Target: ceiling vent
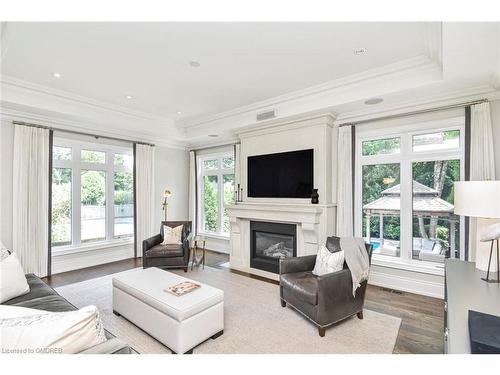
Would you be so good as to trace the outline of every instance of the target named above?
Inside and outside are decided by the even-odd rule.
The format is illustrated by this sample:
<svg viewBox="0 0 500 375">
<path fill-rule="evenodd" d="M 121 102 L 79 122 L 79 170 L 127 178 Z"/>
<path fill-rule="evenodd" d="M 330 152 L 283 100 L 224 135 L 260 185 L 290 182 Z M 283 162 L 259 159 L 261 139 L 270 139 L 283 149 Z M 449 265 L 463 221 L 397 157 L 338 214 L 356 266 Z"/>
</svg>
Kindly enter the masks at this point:
<svg viewBox="0 0 500 375">
<path fill-rule="evenodd" d="M 256 120 L 258 121 L 262 121 L 274 118 L 276 117 L 276 110 L 274 109 L 271 110 L 259 113 L 256 116 Z"/>
</svg>

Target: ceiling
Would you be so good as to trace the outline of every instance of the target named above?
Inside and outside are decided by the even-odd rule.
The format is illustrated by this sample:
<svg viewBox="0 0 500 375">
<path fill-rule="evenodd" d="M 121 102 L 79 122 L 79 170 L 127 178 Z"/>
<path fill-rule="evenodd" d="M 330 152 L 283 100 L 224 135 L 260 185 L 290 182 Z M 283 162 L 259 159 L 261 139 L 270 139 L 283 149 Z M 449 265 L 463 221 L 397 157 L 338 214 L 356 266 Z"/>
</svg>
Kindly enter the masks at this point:
<svg viewBox="0 0 500 375">
<path fill-rule="evenodd" d="M 2 70 L 2 74 L 161 116 L 182 118 L 216 113 L 396 62 L 425 54 L 424 31 L 421 23 L 117 23 L 8 23 L 9 44 Z M 356 55 L 353 50 L 365 48 L 367 53 Z M 190 61 L 200 62 L 199 68 L 189 66 Z M 62 78 L 53 78 L 52 72 L 60 73 Z"/>
<path fill-rule="evenodd" d="M 202 140 L 215 130 L 247 125 L 253 121 L 256 110 L 272 107 L 286 100 L 293 101 L 297 112 L 302 106 L 297 102 L 312 94 L 324 98 L 328 89 L 332 95 L 321 105 L 335 111 L 354 111 L 362 106 L 364 99 L 375 96 L 394 97 L 394 93 L 427 85 L 435 86 L 445 81 L 469 81 L 463 85 L 476 85 L 500 73 L 500 44 L 497 24 L 469 24 L 356 22 L 304 23 L 135 23 L 113 22 L 102 23 L 46 22 L 25 23 L 15 22 L 2 25 L 2 84 L 5 90 L 8 83 L 57 96 L 91 103 L 96 107 L 109 109 L 150 120 L 147 130 L 137 121 L 123 128 L 131 134 L 142 131 L 147 139 L 173 137 L 178 140 Z M 243 113 L 252 109 L 252 116 L 236 121 L 233 115 Z M 10 102 L 20 101 L 19 95 L 8 92 Z M 109 119 L 109 131 L 116 131 L 118 124 Z M 286 115 L 289 107 L 283 107 L 279 114 Z M 47 105 L 44 113 L 55 111 Z M 198 62 L 200 67 L 192 67 L 190 62 Z"/>
</svg>

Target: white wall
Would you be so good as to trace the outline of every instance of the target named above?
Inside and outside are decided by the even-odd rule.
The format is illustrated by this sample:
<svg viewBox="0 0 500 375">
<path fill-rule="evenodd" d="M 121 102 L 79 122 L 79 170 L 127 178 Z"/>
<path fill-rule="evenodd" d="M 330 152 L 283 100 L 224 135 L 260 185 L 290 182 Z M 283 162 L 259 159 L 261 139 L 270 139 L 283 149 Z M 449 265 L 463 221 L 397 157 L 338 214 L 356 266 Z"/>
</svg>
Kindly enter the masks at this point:
<svg viewBox="0 0 500 375">
<path fill-rule="evenodd" d="M 189 155 L 186 150 L 161 147 L 157 147 L 155 158 L 155 194 L 156 206 L 155 217 L 159 228 L 163 215 L 162 206 L 163 192 L 167 187 L 173 193 L 169 203 L 169 219 L 176 220 L 188 220 L 188 185 Z M 0 131 L 0 239 L 8 248 L 12 248 L 12 215 L 16 203 L 12 201 L 13 159 L 13 149 L 14 127 L 12 121 L 2 120 Z M 133 256 L 133 246 L 128 244 L 118 246 L 114 245 L 103 249 L 85 251 L 57 256 L 53 257 L 53 273 L 63 272 L 71 270 L 128 258 Z M 138 256 L 142 252 L 139 247 Z"/>
<path fill-rule="evenodd" d="M 156 147 L 155 162 L 155 222 L 160 230 L 160 223 L 164 218 L 164 213 L 162 209 L 163 197 L 164 190 L 170 190 L 173 194 L 168 200 L 168 220 L 188 220 L 189 173 L 189 153 L 187 150 Z"/>
<path fill-rule="evenodd" d="M 8 248 L 12 248 L 12 222 L 13 204 L 12 200 L 13 194 L 12 188 L 13 172 L 12 166 L 14 130 L 12 122 L 2 120 L 0 123 L 0 239 Z"/>
</svg>

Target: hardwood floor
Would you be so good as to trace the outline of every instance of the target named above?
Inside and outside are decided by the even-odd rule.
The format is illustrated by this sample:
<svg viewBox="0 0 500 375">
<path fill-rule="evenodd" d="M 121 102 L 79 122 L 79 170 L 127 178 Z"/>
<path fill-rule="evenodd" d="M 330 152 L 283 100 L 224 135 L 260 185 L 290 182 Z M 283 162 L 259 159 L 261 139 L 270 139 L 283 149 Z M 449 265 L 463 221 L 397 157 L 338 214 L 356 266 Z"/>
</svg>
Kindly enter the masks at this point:
<svg viewBox="0 0 500 375">
<path fill-rule="evenodd" d="M 367 291 L 365 305 L 367 309 L 402 318 L 402 321 L 393 353 L 408 354 L 440 354 L 444 353 L 443 340 L 444 312 L 444 302 L 439 299 L 403 292 L 395 291 L 369 285 Z M 141 259 L 129 259 L 121 261 L 58 274 L 45 279 L 47 283 L 53 287 L 61 286 L 99 277 L 137 267 L 143 266 Z M 233 272 L 276 284 L 276 281 L 250 275 L 243 272 L 232 271 L 221 265 L 229 260 L 228 255 L 207 250 L 206 265 L 230 272 Z"/>
</svg>

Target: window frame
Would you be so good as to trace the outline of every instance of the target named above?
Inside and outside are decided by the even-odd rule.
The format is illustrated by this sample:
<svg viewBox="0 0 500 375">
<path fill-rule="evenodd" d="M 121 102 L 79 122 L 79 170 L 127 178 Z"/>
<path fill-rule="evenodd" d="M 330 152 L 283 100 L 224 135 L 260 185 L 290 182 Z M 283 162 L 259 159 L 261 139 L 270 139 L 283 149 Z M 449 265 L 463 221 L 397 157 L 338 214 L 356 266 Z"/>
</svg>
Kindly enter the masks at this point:
<svg viewBox="0 0 500 375">
<path fill-rule="evenodd" d="M 373 129 L 360 127 L 356 129 L 355 152 L 355 175 L 354 204 L 355 208 L 354 217 L 354 227 L 355 235 L 364 238 L 362 220 L 362 169 L 364 165 L 371 165 L 395 163 L 400 165 L 401 200 L 400 219 L 400 256 L 396 257 L 379 254 L 373 254 L 373 263 L 377 265 L 439 275 L 443 275 L 444 264 L 423 261 L 412 259 L 411 252 L 413 241 L 412 225 L 413 219 L 413 193 L 411 183 L 413 174 L 412 169 L 414 162 L 422 162 L 442 160 L 460 160 L 461 175 L 459 180 L 464 180 L 465 176 L 465 120 L 463 116 L 459 116 L 437 121 L 424 121 L 398 126 L 386 126 Z M 413 151 L 413 136 L 418 135 L 449 131 L 452 130 L 460 130 L 459 149 Z M 362 142 L 370 140 L 391 138 L 400 136 L 400 153 L 392 154 L 362 155 Z M 465 219 L 460 216 L 460 259 L 465 260 Z"/>
<path fill-rule="evenodd" d="M 52 253 L 62 253 L 76 251 L 83 248 L 91 248 L 100 247 L 119 242 L 133 242 L 135 233 L 129 236 L 114 237 L 114 172 L 133 172 L 132 168 L 128 169 L 126 166 L 114 165 L 114 154 L 125 154 L 133 157 L 133 149 L 122 146 L 95 143 L 59 137 L 54 137 L 53 142 L 53 147 L 58 147 L 71 148 L 71 160 L 52 160 L 52 168 L 70 168 L 72 172 L 72 198 L 71 229 L 72 243 L 68 245 L 52 246 Z M 82 242 L 81 237 L 81 174 L 83 170 L 105 171 L 106 175 L 106 188 L 105 199 L 106 203 L 105 232 L 105 240 Z M 103 152 L 106 154 L 104 163 L 81 162 L 81 150 L 87 150 Z"/>
<path fill-rule="evenodd" d="M 223 168 L 223 164 L 222 159 L 228 157 L 234 158 L 234 153 L 229 151 L 225 152 L 221 152 L 209 154 L 197 155 L 197 162 L 198 169 L 197 174 L 198 187 L 197 195 L 199 203 L 197 209 L 197 232 L 205 236 L 228 239 L 230 234 L 223 231 L 224 204 L 224 175 L 231 175 L 235 176 L 234 162 L 233 164 L 233 168 Z M 218 196 L 217 232 L 206 231 L 204 226 L 205 222 L 204 197 L 204 176 L 217 176 Z M 204 161 L 216 159 L 218 160 L 218 169 L 204 169 L 203 165 Z"/>
</svg>

